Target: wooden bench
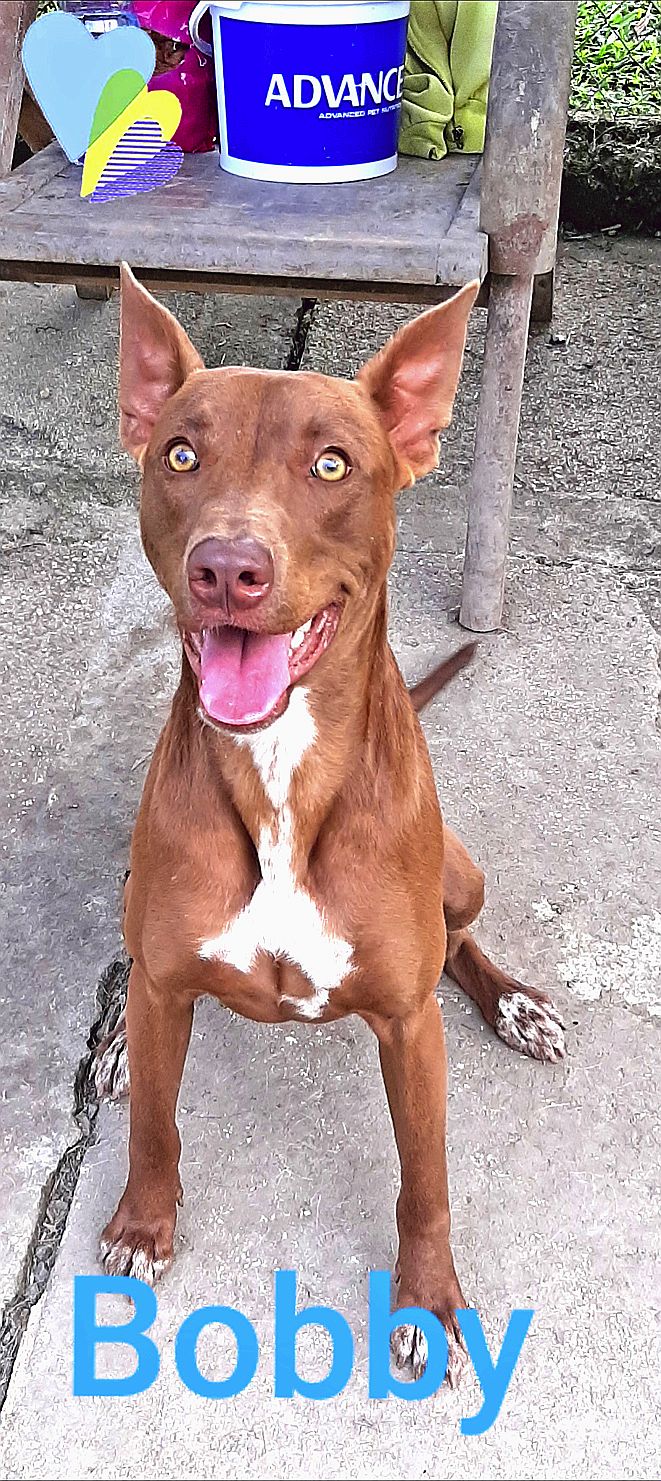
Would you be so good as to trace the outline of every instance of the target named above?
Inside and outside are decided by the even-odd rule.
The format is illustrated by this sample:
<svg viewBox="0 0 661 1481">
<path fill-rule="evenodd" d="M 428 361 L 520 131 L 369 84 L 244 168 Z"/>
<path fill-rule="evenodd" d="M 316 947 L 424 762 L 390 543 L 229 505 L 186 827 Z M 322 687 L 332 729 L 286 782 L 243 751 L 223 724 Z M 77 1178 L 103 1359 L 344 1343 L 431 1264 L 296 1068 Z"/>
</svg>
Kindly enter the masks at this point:
<svg viewBox="0 0 661 1481">
<path fill-rule="evenodd" d="M 528 326 L 535 285 L 539 317 L 550 317 L 564 138 L 577 0 L 500 0 L 495 37 L 484 157 L 453 155 L 438 163 L 402 158 L 393 175 L 349 185 L 296 186 L 243 180 L 220 172 L 215 155 L 187 156 L 174 182 L 156 191 L 114 202 L 111 214 L 80 199 L 80 169 L 69 164 L 56 143 L 10 171 L 23 86 L 19 46 L 35 11 L 34 0 L 2 0 L 0 22 L 0 279 L 75 283 L 91 295 L 116 281 L 119 260 L 126 258 L 150 288 L 202 291 L 304 292 L 309 297 L 361 297 L 430 304 L 477 276 L 482 283 L 481 302 L 488 302 L 487 330 L 469 502 L 460 622 L 473 631 L 493 631 L 501 622 L 512 491 Z"/>
</svg>

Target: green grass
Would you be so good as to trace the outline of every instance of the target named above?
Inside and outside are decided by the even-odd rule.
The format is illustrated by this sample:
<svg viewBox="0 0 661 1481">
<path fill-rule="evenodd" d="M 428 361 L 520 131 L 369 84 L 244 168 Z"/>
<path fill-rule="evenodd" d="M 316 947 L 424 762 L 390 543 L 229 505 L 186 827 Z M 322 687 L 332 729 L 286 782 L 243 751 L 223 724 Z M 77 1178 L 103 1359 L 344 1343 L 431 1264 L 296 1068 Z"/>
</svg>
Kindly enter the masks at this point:
<svg viewBox="0 0 661 1481">
<path fill-rule="evenodd" d="M 579 0 L 570 102 L 571 111 L 612 118 L 640 116 L 658 117 L 661 113 L 661 0 L 648 0 L 645 4 L 617 3 L 613 0 Z"/>
</svg>

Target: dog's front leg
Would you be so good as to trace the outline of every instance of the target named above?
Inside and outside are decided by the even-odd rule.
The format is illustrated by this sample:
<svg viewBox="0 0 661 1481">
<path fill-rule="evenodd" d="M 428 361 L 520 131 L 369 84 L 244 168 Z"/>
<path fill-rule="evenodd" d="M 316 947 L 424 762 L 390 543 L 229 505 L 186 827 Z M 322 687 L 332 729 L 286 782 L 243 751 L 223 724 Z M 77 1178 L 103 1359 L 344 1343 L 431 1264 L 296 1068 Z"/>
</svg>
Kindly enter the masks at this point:
<svg viewBox="0 0 661 1481">
<path fill-rule="evenodd" d="M 398 1307 L 414 1305 L 430 1310 L 442 1321 L 447 1336 L 449 1352 L 447 1378 L 451 1386 L 457 1381 L 465 1361 L 465 1351 L 455 1315 L 456 1309 L 465 1305 L 455 1270 L 450 1245 L 450 1221 L 446 1157 L 446 1051 L 440 1007 L 432 994 L 419 1010 L 403 1019 L 372 1017 L 368 1020 L 378 1037 L 382 1070 L 393 1123 L 401 1167 L 401 1187 L 397 1205 L 399 1251 L 396 1269 Z M 425 1369 L 426 1345 L 421 1329 L 403 1325 L 393 1333 L 392 1352 L 399 1367 L 412 1366 L 415 1377 Z"/>
<path fill-rule="evenodd" d="M 175 1121 L 175 1111 L 192 1024 L 193 1001 L 185 995 L 159 993 L 149 982 L 141 969 L 134 962 L 130 974 L 126 1013 L 130 1082 L 129 1177 L 116 1212 L 100 1238 L 103 1263 L 108 1273 L 131 1275 L 153 1283 L 171 1263 L 177 1204 L 182 1196 L 179 1175 L 180 1140 Z"/>
</svg>

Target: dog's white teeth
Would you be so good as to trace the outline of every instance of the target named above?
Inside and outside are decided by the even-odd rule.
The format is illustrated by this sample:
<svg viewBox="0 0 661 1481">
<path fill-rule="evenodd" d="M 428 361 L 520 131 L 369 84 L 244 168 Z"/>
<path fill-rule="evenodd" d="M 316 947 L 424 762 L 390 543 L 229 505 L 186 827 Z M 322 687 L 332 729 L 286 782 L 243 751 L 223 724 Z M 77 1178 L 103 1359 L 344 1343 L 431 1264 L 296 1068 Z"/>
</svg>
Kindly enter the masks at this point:
<svg viewBox="0 0 661 1481">
<path fill-rule="evenodd" d="M 304 641 L 311 629 L 313 619 L 311 618 L 294 632 L 290 642 L 290 649 L 295 652 Z"/>
</svg>

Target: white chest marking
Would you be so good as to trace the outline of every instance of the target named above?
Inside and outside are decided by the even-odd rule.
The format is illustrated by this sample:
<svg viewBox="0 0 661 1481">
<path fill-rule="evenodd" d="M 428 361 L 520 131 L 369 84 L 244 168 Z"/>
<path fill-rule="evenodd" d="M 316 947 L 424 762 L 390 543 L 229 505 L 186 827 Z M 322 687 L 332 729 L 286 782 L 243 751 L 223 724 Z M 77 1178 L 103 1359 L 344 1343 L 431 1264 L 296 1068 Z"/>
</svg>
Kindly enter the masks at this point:
<svg viewBox="0 0 661 1481">
<path fill-rule="evenodd" d="M 316 737 L 316 729 L 308 708 L 305 689 L 298 687 L 293 691 L 287 711 L 263 732 L 237 739 L 237 743 L 248 746 L 274 811 L 273 822 L 262 829 L 257 848 L 262 877 L 250 901 L 220 934 L 202 942 L 198 951 L 201 959 L 224 961 L 241 971 L 250 972 L 259 950 L 291 962 L 300 968 L 315 989 L 312 995 L 299 999 L 287 998 L 305 1018 L 315 1019 L 323 1010 L 331 993 L 353 969 L 351 945 L 331 931 L 323 912 L 305 889 L 295 881 L 292 864 L 292 815 L 288 800 L 293 776 Z"/>
</svg>

